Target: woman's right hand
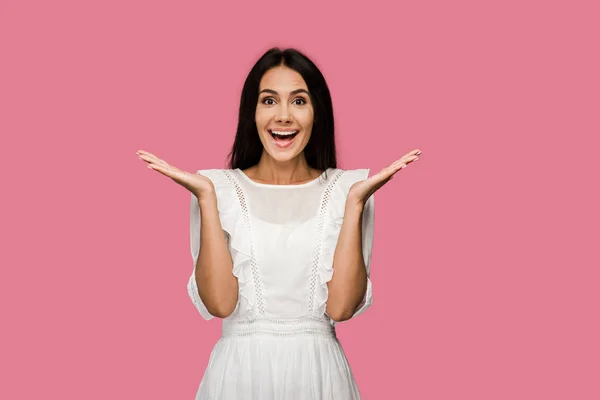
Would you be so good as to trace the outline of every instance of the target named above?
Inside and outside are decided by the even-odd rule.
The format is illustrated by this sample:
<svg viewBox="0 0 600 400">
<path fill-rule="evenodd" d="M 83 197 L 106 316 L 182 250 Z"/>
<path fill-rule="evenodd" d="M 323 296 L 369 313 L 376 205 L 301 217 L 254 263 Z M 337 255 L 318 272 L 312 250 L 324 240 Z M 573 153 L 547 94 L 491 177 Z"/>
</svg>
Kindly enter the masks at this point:
<svg viewBox="0 0 600 400">
<path fill-rule="evenodd" d="M 215 190 L 214 185 L 210 179 L 198 173 L 191 173 L 179 169 L 169 164 L 165 161 L 148 152 L 141 150 L 136 152 L 141 160 L 148 162 L 148 167 L 159 172 L 164 175 L 169 177 L 174 181 L 184 187 L 196 196 L 199 200 L 202 198 L 206 198 L 209 196 L 215 196 Z"/>
</svg>

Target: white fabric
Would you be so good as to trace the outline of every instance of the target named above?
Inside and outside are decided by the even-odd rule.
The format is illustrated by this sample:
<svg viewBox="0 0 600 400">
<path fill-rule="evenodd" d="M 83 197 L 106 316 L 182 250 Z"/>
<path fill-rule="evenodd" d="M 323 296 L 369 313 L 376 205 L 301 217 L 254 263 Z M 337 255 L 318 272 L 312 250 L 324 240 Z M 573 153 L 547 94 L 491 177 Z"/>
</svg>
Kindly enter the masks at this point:
<svg viewBox="0 0 600 400">
<path fill-rule="evenodd" d="M 330 167 L 323 175 L 308 183 L 293 185 L 273 185 L 254 182 L 239 169 L 210 169 L 197 171 L 212 180 L 215 186 L 219 216 L 233 261 L 233 275 L 238 278 L 239 288 L 238 302 L 233 313 L 222 321 L 222 335 L 212 351 L 207 369 L 198 389 L 196 399 L 256 400 L 285 399 L 360 399 L 360 395 L 343 350 L 335 334 L 336 323 L 326 313 L 327 283 L 333 276 L 333 258 L 344 215 L 346 197 L 352 184 L 369 176 L 369 169 L 343 170 Z M 213 318 L 199 297 L 195 277 L 195 268 L 200 246 L 200 213 L 196 197 L 192 195 L 190 209 L 191 214 L 190 233 L 194 269 L 188 281 L 188 294 L 203 318 L 209 320 Z M 369 279 L 365 296 L 353 317 L 362 313 L 371 305 L 373 297 L 370 276 L 370 265 L 374 227 L 374 195 L 370 195 L 363 212 L 362 231 L 363 253 Z"/>
</svg>

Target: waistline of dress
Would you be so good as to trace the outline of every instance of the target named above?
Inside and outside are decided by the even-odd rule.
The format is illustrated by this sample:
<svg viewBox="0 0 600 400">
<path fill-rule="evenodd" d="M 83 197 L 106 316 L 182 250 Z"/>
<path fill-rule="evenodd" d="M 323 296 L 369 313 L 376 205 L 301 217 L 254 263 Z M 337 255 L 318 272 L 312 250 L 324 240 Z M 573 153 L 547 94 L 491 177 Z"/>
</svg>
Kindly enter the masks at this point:
<svg viewBox="0 0 600 400">
<path fill-rule="evenodd" d="M 314 336 L 327 337 L 336 337 L 335 327 L 333 327 L 328 319 L 320 319 L 313 317 L 306 317 L 290 319 L 277 319 L 265 317 L 259 317 L 251 319 L 224 319 L 222 323 L 222 337 L 249 336 L 260 336 L 262 335 L 280 337 Z"/>
</svg>

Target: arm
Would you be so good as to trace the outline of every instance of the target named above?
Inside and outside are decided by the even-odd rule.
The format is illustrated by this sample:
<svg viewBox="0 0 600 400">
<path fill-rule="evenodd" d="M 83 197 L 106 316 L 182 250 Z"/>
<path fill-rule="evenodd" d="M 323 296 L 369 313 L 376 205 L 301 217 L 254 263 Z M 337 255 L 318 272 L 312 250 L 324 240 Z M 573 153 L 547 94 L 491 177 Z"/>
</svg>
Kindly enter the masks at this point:
<svg viewBox="0 0 600 400">
<path fill-rule="evenodd" d="M 364 206 L 362 202 L 347 199 L 344 217 L 334 255 L 333 267 L 334 271 L 332 278 L 327 284 L 329 292 L 326 311 L 330 318 L 337 322 L 344 321 L 350 319 L 363 300 L 367 289 L 367 273 L 363 255 L 362 228 Z"/>
<path fill-rule="evenodd" d="M 200 198 L 197 203 L 200 210 L 201 219 L 200 230 L 200 243 L 198 257 L 195 268 L 195 278 L 199 296 L 209 312 L 213 315 L 222 318 L 229 316 L 235 309 L 238 297 L 238 281 L 232 273 L 233 264 L 226 238 L 223 232 L 218 213 L 216 196 L 207 196 L 207 198 Z"/>
</svg>

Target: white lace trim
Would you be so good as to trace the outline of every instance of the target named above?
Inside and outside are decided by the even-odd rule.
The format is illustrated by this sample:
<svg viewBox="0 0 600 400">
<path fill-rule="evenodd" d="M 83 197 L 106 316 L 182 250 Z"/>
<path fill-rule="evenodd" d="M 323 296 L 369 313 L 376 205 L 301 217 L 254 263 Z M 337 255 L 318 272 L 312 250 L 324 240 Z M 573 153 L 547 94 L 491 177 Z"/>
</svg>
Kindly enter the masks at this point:
<svg viewBox="0 0 600 400">
<path fill-rule="evenodd" d="M 335 184 L 344 172 L 344 170 L 340 170 L 332 179 L 325 190 L 322 197 L 318 219 L 317 225 L 315 249 L 312 265 L 312 273 L 310 278 L 308 312 L 312 314 L 314 309 L 317 280 L 320 264 L 321 252 L 323 244 L 323 231 L 326 213 L 329 205 L 329 201 L 331 197 L 331 192 Z"/>
<path fill-rule="evenodd" d="M 289 319 L 279 319 L 264 317 L 240 320 L 224 320 L 222 328 L 222 337 L 239 336 L 264 335 L 280 337 L 309 336 L 313 336 L 336 337 L 335 328 L 330 324 L 328 319 L 306 316 L 301 318 Z"/>
<path fill-rule="evenodd" d="M 230 180 L 234 187 L 239 201 L 242 214 L 243 222 L 248 234 L 248 240 L 250 241 L 251 267 L 254 283 L 254 288 L 256 300 L 256 309 L 252 308 L 251 313 L 258 313 L 264 316 L 264 307 L 262 299 L 262 294 L 258 271 L 255 256 L 251 226 L 249 215 L 249 207 L 242 189 L 235 178 L 231 174 L 228 170 L 222 170 L 226 177 Z"/>
</svg>

